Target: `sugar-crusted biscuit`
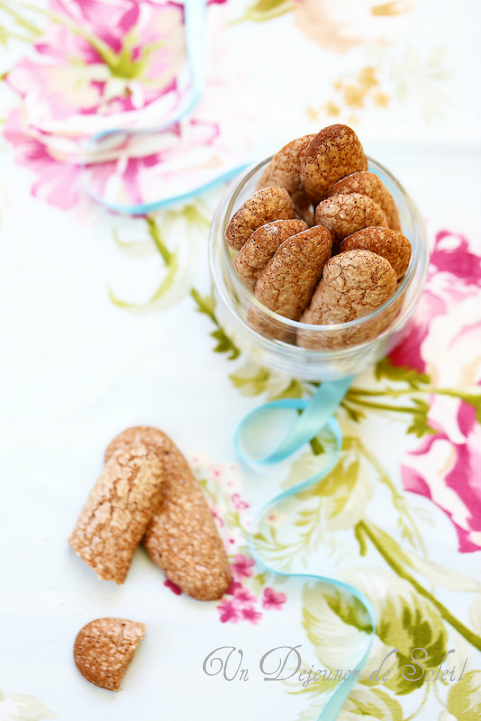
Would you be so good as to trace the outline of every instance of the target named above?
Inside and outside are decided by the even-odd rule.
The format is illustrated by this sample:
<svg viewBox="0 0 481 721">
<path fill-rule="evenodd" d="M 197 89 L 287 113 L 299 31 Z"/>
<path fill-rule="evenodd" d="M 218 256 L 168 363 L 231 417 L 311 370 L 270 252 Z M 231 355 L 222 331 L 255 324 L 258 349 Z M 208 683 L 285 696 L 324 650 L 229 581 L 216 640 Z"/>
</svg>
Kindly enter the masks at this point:
<svg viewBox="0 0 481 721">
<path fill-rule="evenodd" d="M 146 628 L 145 624 L 124 619 L 116 618 L 103 618 L 92 621 L 82 628 L 76 638 L 74 646 L 74 661 L 81 674 L 91 683 L 99 687 L 113 691 L 117 691 L 138 646 L 145 633 Z"/>
<path fill-rule="evenodd" d="M 296 213 L 291 199 L 287 191 L 283 187 L 271 186 L 256 192 L 234 213 L 225 231 L 225 239 L 229 246 L 238 251 L 253 232 L 263 225 L 276 220 L 296 218 Z"/>
<path fill-rule="evenodd" d="M 392 196 L 385 185 L 378 176 L 373 173 L 366 171 L 361 171 L 348 176 L 337 182 L 331 189 L 329 195 L 356 193 L 367 195 L 379 205 L 385 214 L 389 227 L 394 230 L 401 231 L 401 227 L 399 215 L 396 205 Z"/>
<path fill-rule="evenodd" d="M 309 228 L 304 221 L 291 219 L 275 221 L 262 226 L 252 233 L 239 252 L 234 262 L 235 270 L 245 285 L 250 291 L 254 290 L 256 282 L 280 245 L 288 238 Z"/>
<path fill-rule="evenodd" d="M 323 276 L 313 296 L 309 306 L 301 317 L 301 322 L 316 325 L 328 325 L 345 323 L 367 315 L 381 306 L 392 296 L 397 286 L 396 273 L 386 259 L 370 251 L 359 249 L 339 253 L 328 261 L 324 268 Z M 321 332 L 314 332 L 306 330 L 298 330 L 298 345 L 312 349 L 325 349 L 340 348 L 363 342 L 378 334 L 382 330 L 387 318 L 391 319 L 392 315 L 389 314 L 359 328 L 340 330 L 335 334 L 323 336 Z"/>
<path fill-rule="evenodd" d="M 277 186 L 285 188 L 291 196 L 295 207 L 300 216 L 311 225 L 314 217 L 312 205 L 312 200 L 303 187 L 300 177 L 300 163 L 309 144 L 317 135 L 309 134 L 290 142 L 274 155 L 264 171 L 257 185 L 257 189 L 273 186 Z"/>
<path fill-rule="evenodd" d="M 341 252 L 356 249 L 356 248 L 368 250 L 378 254 L 388 260 L 395 271 L 398 278 L 402 278 L 405 274 L 409 266 L 412 251 L 410 241 L 400 232 L 387 228 L 374 226 L 360 230 L 345 238 L 341 244 Z"/>
<path fill-rule="evenodd" d="M 129 445 L 119 446 L 109 457 L 79 516 L 68 542 L 78 555 L 96 572 L 98 577 L 103 580 L 112 580 L 119 585 L 125 581 L 133 556 L 161 499 L 160 487 L 163 479 L 163 467 L 157 454 L 142 443 L 133 443 Z"/>
<path fill-rule="evenodd" d="M 350 194 L 337 194 L 322 201 L 316 208 L 315 217 L 316 223 L 325 226 L 331 232 L 334 241 L 338 243 L 348 236 L 357 231 L 370 226 L 380 226 L 387 227 L 387 220 L 379 205 L 367 196 L 356 193 Z"/>
<path fill-rule="evenodd" d="M 167 435 L 158 429 L 150 427 L 133 427 L 118 435 L 107 448 L 105 456 L 106 462 L 121 449 L 142 445 L 157 456 L 162 467 L 161 499 L 145 531 L 143 543 L 150 557 L 165 573 L 167 577 L 187 594 L 199 600 L 216 600 L 226 592 L 232 578 L 226 552 L 201 487 L 181 452 Z"/>
<path fill-rule="evenodd" d="M 301 182 L 306 192 L 317 201 L 326 197 L 333 185 L 346 176 L 359 171 L 367 170 L 368 162 L 362 146 L 354 130 L 345 125 L 337 124 L 326 127 L 320 131 L 310 143 L 302 156 L 300 166 L 300 176 Z"/>
<path fill-rule="evenodd" d="M 255 286 L 255 294 L 258 300 L 269 309 L 292 320 L 298 320 L 309 303 L 315 288 L 322 275 L 324 265 L 330 256 L 332 244 L 331 235 L 327 229 L 321 226 L 315 226 L 309 229 L 288 238 L 278 249 L 263 271 Z"/>
</svg>

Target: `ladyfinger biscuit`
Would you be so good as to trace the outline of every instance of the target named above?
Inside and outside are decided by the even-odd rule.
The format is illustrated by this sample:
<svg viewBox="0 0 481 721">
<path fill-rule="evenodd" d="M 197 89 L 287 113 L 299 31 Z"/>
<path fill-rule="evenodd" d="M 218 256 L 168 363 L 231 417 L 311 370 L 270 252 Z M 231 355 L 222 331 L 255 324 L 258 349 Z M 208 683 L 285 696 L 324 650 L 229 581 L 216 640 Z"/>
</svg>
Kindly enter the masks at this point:
<svg viewBox="0 0 481 721">
<path fill-rule="evenodd" d="M 340 180 L 331 189 L 329 195 L 356 193 L 367 195 L 379 205 L 385 214 L 389 227 L 394 230 L 400 231 L 401 229 L 399 214 L 395 203 L 393 197 L 379 177 L 373 173 L 366 171 L 360 171 Z"/>
<path fill-rule="evenodd" d="M 315 226 L 287 239 L 278 249 L 260 276 L 255 287 L 255 294 L 258 300 L 269 309 L 289 319 L 298 320 L 309 303 L 315 288 L 321 277 L 324 265 L 330 256 L 332 244 L 331 236 L 328 230 L 321 226 Z"/>
<path fill-rule="evenodd" d="M 242 246 L 251 234 L 261 226 L 276 220 L 297 218 L 292 201 L 288 193 L 284 188 L 273 186 L 258 191 L 241 206 L 232 217 L 225 231 L 225 239 L 229 246 L 239 251 Z"/>
<path fill-rule="evenodd" d="M 356 193 L 335 195 L 324 200 L 316 207 L 315 220 L 317 224 L 322 225 L 329 229 L 335 242 L 339 242 L 349 235 L 357 231 L 370 226 L 380 226 L 387 227 L 387 220 L 379 205 L 367 196 Z"/>
<path fill-rule="evenodd" d="M 337 124 L 325 128 L 316 135 L 302 155 L 300 166 L 300 178 L 304 189 L 314 200 L 318 201 L 326 197 L 333 185 L 346 176 L 359 171 L 365 171 L 368 167 L 368 162 L 362 146 L 355 132 L 349 126 Z"/>
<path fill-rule="evenodd" d="M 367 250 L 356 249 L 344 252 L 330 259 L 325 266 L 323 276 L 312 298 L 310 305 L 302 315 L 301 322 L 317 325 L 328 325 L 348 322 L 366 315 L 378 308 L 389 299 L 396 289 L 397 283 L 396 273 L 386 259 Z M 381 326 L 376 318 L 375 323 L 359 328 L 340 330 L 333 337 L 305 330 L 298 331 L 298 345 L 306 348 L 321 349 L 346 347 L 367 340 L 380 331 Z"/>
<path fill-rule="evenodd" d="M 99 687 L 113 691 L 119 691 L 120 684 L 134 655 L 136 649 L 144 635 L 146 628 L 145 624 L 118 618 L 103 618 L 91 622 L 82 628 L 76 638 L 74 646 L 74 661 L 81 674 L 91 683 Z"/>
<path fill-rule="evenodd" d="M 120 450 L 141 444 L 157 457 L 161 464 L 159 475 L 162 479 L 161 487 L 161 500 L 145 532 L 143 543 L 150 557 L 165 573 L 168 578 L 190 596 L 199 600 L 216 600 L 226 592 L 231 580 L 231 573 L 225 550 L 203 492 L 183 455 L 168 436 L 161 431 L 150 427 L 134 427 L 123 432 L 112 441 L 105 454 L 106 462 Z"/>
<path fill-rule="evenodd" d="M 97 482 L 93 488 L 83 509 L 68 542 L 76 552 L 97 574 L 100 579 L 114 581 L 121 585 L 125 580 L 135 551 L 142 538 L 151 519 L 161 500 L 160 488 L 163 477 L 163 467 L 157 454 L 142 443 L 133 443 L 125 446 L 119 445 L 109 457 Z"/>
<path fill-rule="evenodd" d="M 239 252 L 234 262 L 234 268 L 248 290 L 253 291 L 257 280 L 266 266 L 273 256 L 280 245 L 288 238 L 308 228 L 307 224 L 300 220 L 280 220 L 262 226 L 252 233 Z"/>
<path fill-rule="evenodd" d="M 404 276 L 409 266 L 411 255 L 411 243 L 402 233 L 388 228 L 380 227 L 369 227 L 356 232 L 344 239 L 341 244 L 341 252 L 351 250 L 358 248 L 368 250 L 377 254 L 385 258 L 390 263 L 397 275 L 398 279 Z"/>
<path fill-rule="evenodd" d="M 257 189 L 273 186 L 278 186 L 286 189 L 292 198 L 295 207 L 300 216 L 311 225 L 314 217 L 312 205 L 312 200 L 305 191 L 300 180 L 300 165 L 303 155 L 311 141 L 315 138 L 315 134 L 310 134 L 294 140 L 286 145 L 274 155 L 260 178 Z"/>
</svg>

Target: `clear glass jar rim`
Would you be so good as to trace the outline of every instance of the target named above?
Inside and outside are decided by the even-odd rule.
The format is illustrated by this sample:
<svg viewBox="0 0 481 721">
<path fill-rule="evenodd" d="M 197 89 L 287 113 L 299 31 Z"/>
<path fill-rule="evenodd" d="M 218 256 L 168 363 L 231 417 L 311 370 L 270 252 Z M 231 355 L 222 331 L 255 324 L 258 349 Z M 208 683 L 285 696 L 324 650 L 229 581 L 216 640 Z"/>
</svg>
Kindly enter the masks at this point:
<svg viewBox="0 0 481 721">
<path fill-rule="evenodd" d="M 303 323 L 289 319 L 269 309 L 258 301 L 256 297 L 246 289 L 236 272 L 233 265 L 229 246 L 224 241 L 222 242 L 224 258 L 230 276 L 239 294 L 245 297 L 246 301 L 278 324 L 296 331 L 303 330 L 318 333 L 330 334 L 361 327 L 376 318 L 392 306 L 406 290 L 410 284 L 421 258 L 422 244 L 417 236 L 416 238 L 410 239 L 412 250 L 410 263 L 406 273 L 393 295 L 382 305 L 370 313 L 354 320 L 343 323 L 324 325 L 316 325 Z M 230 198 L 221 221 L 222 237 L 232 215 L 232 209 L 246 182 L 271 160 L 271 156 L 245 170 L 237 182 L 234 190 L 230 186 L 225 197 Z M 407 192 L 398 180 L 381 164 L 368 156 L 369 166 L 378 169 L 389 178 L 390 182 L 400 191 L 412 217 L 417 218 L 422 224 L 422 219 L 417 208 Z M 378 338 L 391 331 L 392 327 L 388 327 Z M 410 310 L 411 303 L 405 310 Z M 427 247 L 425 253 L 427 261 Z M 417 301 L 413 298 L 412 303 Z"/>
</svg>

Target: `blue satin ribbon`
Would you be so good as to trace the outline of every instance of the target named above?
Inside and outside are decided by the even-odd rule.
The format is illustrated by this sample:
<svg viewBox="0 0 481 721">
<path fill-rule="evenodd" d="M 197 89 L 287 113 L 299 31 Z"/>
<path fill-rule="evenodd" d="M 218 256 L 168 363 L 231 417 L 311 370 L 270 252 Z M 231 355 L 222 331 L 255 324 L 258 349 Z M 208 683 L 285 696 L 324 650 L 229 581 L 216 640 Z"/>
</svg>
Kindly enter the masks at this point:
<svg viewBox="0 0 481 721">
<path fill-rule="evenodd" d="M 206 0 L 184 0 L 184 17 L 185 39 L 188 59 L 191 72 L 191 87 L 183 104 L 159 125 L 146 129 L 113 128 L 98 133 L 89 138 L 87 143 L 85 160 L 82 164 L 82 171 L 85 178 L 85 171 L 89 163 L 88 154 L 101 140 L 118 135 L 122 137 L 157 133 L 161 133 L 171 128 L 184 118 L 190 115 L 201 99 L 204 93 L 206 81 L 205 41 L 206 35 Z M 130 215 L 145 215 L 180 202 L 186 202 L 201 193 L 209 190 L 236 176 L 251 164 L 244 163 L 229 170 L 217 176 L 208 182 L 184 193 L 150 202 L 131 204 L 114 203 L 106 199 L 85 182 L 84 186 L 88 195 L 102 206 L 113 211 Z"/>
<path fill-rule="evenodd" d="M 266 404 L 248 414 L 240 424 L 235 435 L 235 444 L 237 452 L 241 459 L 250 465 L 258 465 L 269 466 L 287 459 L 318 434 L 324 428 L 329 428 L 335 440 L 335 449 L 330 462 L 323 470 L 274 497 L 259 510 L 254 519 L 253 529 L 249 535 L 250 550 L 255 561 L 270 572 L 285 577 L 305 579 L 311 581 L 319 581 L 348 593 L 359 601 L 366 609 L 372 629 L 366 650 L 355 667 L 360 673 L 367 663 L 375 635 L 376 620 L 374 608 L 365 594 L 350 584 L 328 577 L 312 574 L 304 574 L 281 572 L 267 565 L 256 551 L 254 538 L 256 529 L 260 526 L 262 520 L 274 506 L 327 478 L 339 461 L 342 447 L 342 434 L 339 425 L 333 416 L 354 378 L 350 377 L 339 381 L 322 383 L 309 401 L 298 399 L 283 399 Z M 274 411 L 287 410 L 303 411 L 294 426 L 273 452 L 260 456 L 255 450 L 262 441 L 257 430 L 260 421 L 264 415 L 268 424 L 267 415 Z M 318 721 L 335 721 L 356 682 L 356 677 L 347 678 L 339 684 L 318 717 Z M 252 433 L 255 424 L 256 432 Z"/>
</svg>

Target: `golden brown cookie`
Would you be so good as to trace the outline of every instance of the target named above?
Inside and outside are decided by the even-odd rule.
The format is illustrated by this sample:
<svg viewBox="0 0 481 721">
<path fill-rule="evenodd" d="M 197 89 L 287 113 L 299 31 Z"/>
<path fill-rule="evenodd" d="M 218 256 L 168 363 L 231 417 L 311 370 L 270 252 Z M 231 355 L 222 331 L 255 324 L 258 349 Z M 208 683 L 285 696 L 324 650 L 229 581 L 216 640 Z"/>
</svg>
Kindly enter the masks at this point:
<svg viewBox="0 0 481 721">
<path fill-rule="evenodd" d="M 276 220 L 297 218 L 291 198 L 284 188 L 273 186 L 258 191 L 241 206 L 232 217 L 225 231 L 225 239 L 229 246 L 238 251 L 253 232 L 263 225 Z"/>
<path fill-rule="evenodd" d="M 313 216 L 312 200 L 305 191 L 300 180 L 300 163 L 303 155 L 311 141 L 315 138 L 315 133 L 291 141 L 275 154 L 265 169 L 257 185 L 257 189 L 273 186 L 285 188 L 290 195 L 297 211 L 302 218 L 312 226 Z"/>
<path fill-rule="evenodd" d="M 120 450 L 143 445 L 160 460 L 162 468 L 161 499 L 145 532 L 143 543 L 152 560 L 164 571 L 167 577 L 187 594 L 199 600 L 216 600 L 226 592 L 232 578 L 226 552 L 202 490 L 183 455 L 168 436 L 160 430 L 150 427 L 133 427 L 118 435 L 107 448 L 105 456 L 106 462 Z"/>
<path fill-rule="evenodd" d="M 379 205 L 367 196 L 356 193 L 350 194 L 338 194 L 324 200 L 316 208 L 315 217 L 316 223 L 329 229 L 335 242 L 339 242 L 357 231 L 370 226 L 380 226 L 387 227 L 387 221 L 384 214 Z"/>
<path fill-rule="evenodd" d="M 300 166 L 300 178 L 304 189 L 314 200 L 318 201 L 326 197 L 333 185 L 346 176 L 359 171 L 365 171 L 368 167 L 368 162 L 362 146 L 355 132 L 349 126 L 337 124 L 325 128 L 319 132 L 306 149 L 302 156 Z"/>
<path fill-rule="evenodd" d="M 119 691 L 120 684 L 134 655 L 136 649 L 144 635 L 146 628 L 145 624 L 118 618 L 103 618 L 91 622 L 82 628 L 76 638 L 74 646 L 74 661 L 81 674 L 91 683 L 99 687 L 113 691 Z"/>
<path fill-rule="evenodd" d="M 326 263 L 322 278 L 312 298 L 310 305 L 302 315 L 301 322 L 316 325 L 327 325 L 345 323 L 367 315 L 385 303 L 395 291 L 397 286 L 396 274 L 388 261 L 380 256 L 367 250 L 357 249 L 344 252 L 332 258 Z M 383 322 L 377 322 L 360 328 L 340 330 L 331 336 L 304 330 L 298 332 L 298 344 L 303 347 L 313 349 L 341 348 L 368 340 L 381 330 Z"/>
<path fill-rule="evenodd" d="M 163 467 L 157 454 L 140 442 L 128 445 L 119 446 L 106 462 L 99 479 L 91 491 L 87 501 L 81 512 L 68 542 L 75 551 L 97 574 L 100 579 L 113 581 L 121 585 L 125 580 L 134 554 L 161 499 L 160 487 L 163 477 Z"/>
<path fill-rule="evenodd" d="M 329 195 L 356 193 L 367 195 L 379 205 L 385 214 L 389 228 L 400 231 L 401 227 L 398 210 L 391 194 L 380 178 L 373 173 L 365 171 L 353 173 L 353 174 L 337 182 L 331 189 Z"/>
<path fill-rule="evenodd" d="M 254 290 L 256 282 L 280 245 L 288 238 L 308 228 L 307 224 L 300 220 L 280 220 L 262 226 L 252 233 L 239 252 L 234 262 L 234 267 L 244 284 L 250 291 Z"/>
<path fill-rule="evenodd" d="M 409 266 L 411 255 L 411 243 L 402 233 L 388 228 L 380 227 L 369 227 L 356 232 L 344 239 L 341 244 L 341 252 L 360 248 L 374 252 L 388 260 L 396 273 L 398 278 L 402 278 L 405 274 Z"/>
<path fill-rule="evenodd" d="M 330 256 L 332 244 L 331 235 L 327 229 L 321 226 L 315 226 L 287 239 L 278 249 L 273 257 L 269 262 L 256 283 L 255 294 L 258 300 L 269 309 L 289 319 L 298 320 L 309 303 L 315 288 L 321 276 L 324 265 Z"/>
</svg>

